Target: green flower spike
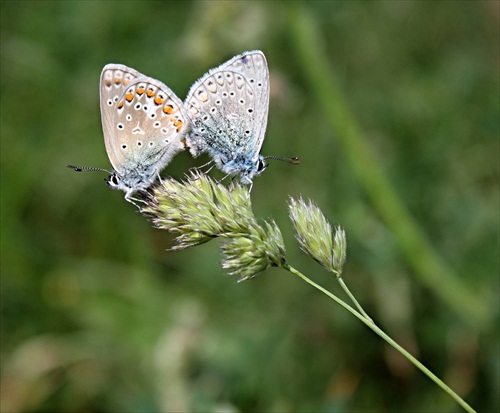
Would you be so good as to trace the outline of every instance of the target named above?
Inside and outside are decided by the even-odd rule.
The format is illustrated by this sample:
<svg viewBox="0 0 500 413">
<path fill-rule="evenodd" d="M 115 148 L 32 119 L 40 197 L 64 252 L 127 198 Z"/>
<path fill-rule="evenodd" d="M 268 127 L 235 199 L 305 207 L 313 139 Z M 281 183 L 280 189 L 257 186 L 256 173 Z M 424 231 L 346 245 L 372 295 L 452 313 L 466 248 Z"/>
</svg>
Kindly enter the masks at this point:
<svg viewBox="0 0 500 413">
<path fill-rule="evenodd" d="M 334 233 L 332 227 L 324 216 L 319 208 L 311 201 L 307 203 L 301 198 L 298 199 L 290 198 L 289 203 L 289 209 L 290 217 L 296 230 L 296 238 L 300 245 L 301 249 L 309 255 L 321 265 L 329 271 L 338 276 L 342 273 L 343 266 L 346 260 L 346 237 L 343 228 L 337 227 Z"/>
<path fill-rule="evenodd" d="M 178 250 L 201 244 L 217 237 L 224 238 L 221 250 L 223 255 L 222 266 L 229 274 L 239 277 L 239 281 L 250 279 L 270 266 L 283 266 L 285 250 L 281 232 L 273 221 L 265 223 L 265 227 L 259 225 L 255 219 L 252 211 L 248 188 L 237 184 L 232 185 L 229 189 L 201 173 L 192 173 L 184 183 L 170 178 L 162 181 L 145 200 L 147 205 L 140 211 L 150 218 L 154 226 L 177 234 L 173 250 Z"/>
</svg>

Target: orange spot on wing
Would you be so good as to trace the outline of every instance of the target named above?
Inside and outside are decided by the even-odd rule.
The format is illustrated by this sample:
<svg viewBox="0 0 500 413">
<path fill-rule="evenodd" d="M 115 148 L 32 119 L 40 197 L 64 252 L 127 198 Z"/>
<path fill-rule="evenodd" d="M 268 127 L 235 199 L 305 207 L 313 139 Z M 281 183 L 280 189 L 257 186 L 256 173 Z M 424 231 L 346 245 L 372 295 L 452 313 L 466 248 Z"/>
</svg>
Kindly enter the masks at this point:
<svg viewBox="0 0 500 413">
<path fill-rule="evenodd" d="M 136 91 L 137 94 L 142 95 L 144 93 L 145 89 L 143 86 L 139 86 Z"/>
<path fill-rule="evenodd" d="M 118 77 L 115 77 L 114 80 L 115 84 L 117 84 L 117 85 L 121 83 L 122 82 L 122 78 Z"/>
<path fill-rule="evenodd" d="M 149 89 L 148 88 L 147 95 L 149 97 L 151 97 L 155 95 L 155 92 L 153 90 Z"/>
<path fill-rule="evenodd" d="M 154 100 L 154 101 L 156 105 L 160 105 L 160 104 L 164 103 L 165 100 L 162 98 L 158 96 L 156 96 Z"/>
<path fill-rule="evenodd" d="M 173 113 L 173 109 L 174 109 L 172 105 L 166 105 L 163 109 L 164 113 L 169 114 Z"/>
<path fill-rule="evenodd" d="M 124 101 L 123 100 L 118 104 L 117 108 L 120 109 L 124 106 Z"/>
<path fill-rule="evenodd" d="M 128 93 L 125 95 L 125 99 L 129 102 L 131 102 L 133 99 L 133 93 Z"/>
<path fill-rule="evenodd" d="M 180 132 L 181 128 L 182 130 L 182 126 L 183 122 L 180 120 L 177 120 L 173 122 L 173 123 L 176 128 L 177 132 Z"/>
</svg>

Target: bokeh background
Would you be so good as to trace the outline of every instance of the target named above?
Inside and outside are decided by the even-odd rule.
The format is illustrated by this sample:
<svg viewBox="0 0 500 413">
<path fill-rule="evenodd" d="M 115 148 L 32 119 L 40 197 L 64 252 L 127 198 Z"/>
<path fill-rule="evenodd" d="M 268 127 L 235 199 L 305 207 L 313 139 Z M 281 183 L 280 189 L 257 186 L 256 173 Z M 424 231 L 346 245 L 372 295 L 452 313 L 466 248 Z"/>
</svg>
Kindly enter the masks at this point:
<svg viewBox="0 0 500 413">
<path fill-rule="evenodd" d="M 287 197 L 300 195 L 315 201 L 332 223 L 344 226 L 348 239 L 348 259 L 344 276 L 353 293 L 378 323 L 480 412 L 499 412 L 499 3 L 495 1 L 415 2 L 181 2 L 1 1 L 1 407 L 2 412 L 314 412 L 394 411 L 403 412 L 459 412 L 461 408 L 422 374 L 342 308 L 299 279 L 280 269 L 269 269 L 251 281 L 238 284 L 221 270 L 217 241 L 181 252 L 165 251 L 172 246 L 172 235 L 155 229 L 116 191 L 108 190 L 100 173 L 78 174 L 64 167 L 68 163 L 109 168 L 101 131 L 98 89 L 100 70 L 107 62 L 123 63 L 166 83 L 183 99 L 192 83 L 209 69 L 246 50 L 261 49 L 266 53 L 272 81 L 268 128 L 262 154 L 301 157 L 299 167 L 275 161 L 255 182 L 251 196 L 256 217 L 275 219 L 284 234 L 288 262 L 329 289 L 341 295 L 334 278 L 299 250 L 287 214 Z M 163 172 L 179 179 L 190 167 L 207 162 L 182 153 Z"/>
</svg>

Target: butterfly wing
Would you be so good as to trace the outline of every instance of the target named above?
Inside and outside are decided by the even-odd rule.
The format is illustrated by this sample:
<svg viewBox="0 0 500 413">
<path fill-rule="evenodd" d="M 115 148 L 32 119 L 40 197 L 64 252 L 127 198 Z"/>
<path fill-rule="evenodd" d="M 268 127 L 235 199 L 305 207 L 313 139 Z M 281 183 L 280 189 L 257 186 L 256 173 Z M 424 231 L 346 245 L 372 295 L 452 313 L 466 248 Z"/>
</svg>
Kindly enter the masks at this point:
<svg viewBox="0 0 500 413">
<path fill-rule="evenodd" d="M 120 64 L 108 64 L 102 69 L 100 80 L 100 100 L 101 118 L 106 149 L 111 162 L 114 168 L 117 169 L 116 161 L 117 157 L 114 145 L 112 145 L 115 131 L 113 123 L 113 119 L 116 109 L 116 105 L 128 84 L 135 79 L 146 76 L 134 69 Z"/>
<path fill-rule="evenodd" d="M 126 179 L 128 175 L 133 176 L 142 176 L 145 181 L 152 177 L 166 165 L 176 153 L 184 149 L 184 144 L 182 140 L 186 130 L 187 121 L 183 112 L 182 101 L 165 85 L 161 82 L 152 78 L 136 77 L 124 88 L 123 92 L 114 105 L 112 119 L 109 125 L 107 147 L 113 167 Z"/>
<path fill-rule="evenodd" d="M 217 163 L 223 164 L 238 157 L 246 158 L 256 163 L 264 139 L 267 123 L 269 100 L 269 74 L 266 60 L 264 54 L 260 51 L 250 51 L 237 56 L 218 67 L 211 70 L 195 83 L 190 90 L 185 102 L 185 108 L 191 124 L 191 132 L 186 140 L 194 157 L 204 152 L 209 152 Z"/>
</svg>

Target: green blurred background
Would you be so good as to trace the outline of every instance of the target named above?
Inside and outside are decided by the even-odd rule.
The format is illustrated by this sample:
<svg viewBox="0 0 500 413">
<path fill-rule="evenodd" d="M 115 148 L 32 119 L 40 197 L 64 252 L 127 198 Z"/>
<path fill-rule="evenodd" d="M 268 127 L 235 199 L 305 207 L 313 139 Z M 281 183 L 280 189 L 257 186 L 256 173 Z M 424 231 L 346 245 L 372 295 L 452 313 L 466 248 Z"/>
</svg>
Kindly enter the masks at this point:
<svg viewBox="0 0 500 413">
<path fill-rule="evenodd" d="M 100 173 L 77 174 L 63 166 L 68 163 L 109 168 L 101 131 L 98 89 L 100 71 L 106 63 L 123 63 L 166 83 L 183 99 L 192 83 L 209 69 L 246 50 L 261 49 L 267 55 L 271 79 L 270 115 L 263 155 L 301 156 L 299 167 L 275 162 L 255 182 L 252 194 L 255 216 L 275 219 L 284 233 L 288 262 L 329 289 L 340 293 L 333 278 L 298 249 L 286 211 L 289 194 L 313 199 L 332 223 L 344 226 L 349 241 L 345 280 L 375 321 L 479 411 L 499 412 L 499 19 L 499 2 L 146 2 L 87 2 L 1 1 L 1 270 L 2 284 L 1 412 L 254 412 L 329 411 L 457 412 L 462 410 L 436 386 L 342 308 L 285 271 L 271 268 L 250 282 L 238 284 L 221 270 L 217 241 L 182 252 L 166 252 L 172 245 L 171 235 L 153 228 L 118 191 L 108 190 Z M 191 167 L 208 161 L 181 153 L 163 172 L 179 179 Z M 376 169 L 394 199 L 370 185 L 370 171 Z M 405 224 L 390 223 L 399 205 L 409 215 Z M 377 168 L 366 168 L 367 154 Z"/>
</svg>

